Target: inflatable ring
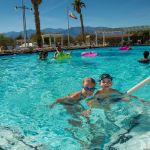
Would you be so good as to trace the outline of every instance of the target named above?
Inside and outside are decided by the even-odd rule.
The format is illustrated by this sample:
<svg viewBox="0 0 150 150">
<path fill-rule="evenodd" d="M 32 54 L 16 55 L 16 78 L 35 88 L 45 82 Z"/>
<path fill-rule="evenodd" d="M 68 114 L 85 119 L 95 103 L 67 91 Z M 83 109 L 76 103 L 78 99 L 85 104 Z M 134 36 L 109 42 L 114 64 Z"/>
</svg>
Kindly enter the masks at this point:
<svg viewBox="0 0 150 150">
<path fill-rule="evenodd" d="M 97 56 L 97 53 L 95 52 L 85 52 L 81 53 L 81 56 L 89 57 L 93 57 Z"/>
<path fill-rule="evenodd" d="M 69 53 L 61 52 L 58 56 L 57 55 L 55 59 L 58 60 L 62 60 L 66 59 L 71 58 L 71 55 Z"/>
</svg>

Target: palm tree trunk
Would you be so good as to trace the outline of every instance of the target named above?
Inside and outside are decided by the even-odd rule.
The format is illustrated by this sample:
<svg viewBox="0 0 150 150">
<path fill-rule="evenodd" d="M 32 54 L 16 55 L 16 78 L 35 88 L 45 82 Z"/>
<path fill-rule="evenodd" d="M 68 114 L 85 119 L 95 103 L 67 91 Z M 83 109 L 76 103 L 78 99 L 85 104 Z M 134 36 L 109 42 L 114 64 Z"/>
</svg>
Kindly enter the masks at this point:
<svg viewBox="0 0 150 150">
<path fill-rule="evenodd" d="M 85 44 L 85 36 L 84 27 L 83 20 L 82 13 L 80 13 L 80 19 L 82 32 L 82 39 Z"/>
<path fill-rule="evenodd" d="M 40 27 L 40 21 L 38 8 L 38 4 L 34 4 L 33 7 L 34 5 L 34 11 L 35 21 L 36 31 L 36 35 L 38 47 L 42 47 L 43 46 L 41 34 Z"/>
</svg>

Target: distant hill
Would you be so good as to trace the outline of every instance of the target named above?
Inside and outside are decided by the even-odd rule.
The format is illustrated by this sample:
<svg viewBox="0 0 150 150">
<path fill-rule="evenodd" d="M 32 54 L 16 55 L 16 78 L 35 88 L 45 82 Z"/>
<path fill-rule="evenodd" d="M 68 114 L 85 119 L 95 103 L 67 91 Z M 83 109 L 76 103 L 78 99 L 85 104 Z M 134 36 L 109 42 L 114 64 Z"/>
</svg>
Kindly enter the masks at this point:
<svg viewBox="0 0 150 150">
<path fill-rule="evenodd" d="M 60 28 L 56 29 L 50 28 L 44 28 L 46 29 L 42 29 L 41 32 L 48 33 L 58 33 L 66 35 L 68 34 L 68 31 L 69 30 Z M 81 28 L 79 27 L 71 27 L 70 30 L 70 35 L 74 37 L 80 34 L 81 32 Z M 18 32 L 12 31 L 13 32 L 2 33 L 5 35 L 12 38 L 15 38 L 21 34 L 23 34 L 23 31 Z M 85 32 L 90 33 L 94 33 L 95 29 L 100 28 L 100 29 L 103 28 L 103 29 L 107 27 L 85 27 Z M 35 34 L 35 30 L 30 29 L 28 30 L 27 31 L 28 36 L 31 36 L 34 32 Z"/>
</svg>

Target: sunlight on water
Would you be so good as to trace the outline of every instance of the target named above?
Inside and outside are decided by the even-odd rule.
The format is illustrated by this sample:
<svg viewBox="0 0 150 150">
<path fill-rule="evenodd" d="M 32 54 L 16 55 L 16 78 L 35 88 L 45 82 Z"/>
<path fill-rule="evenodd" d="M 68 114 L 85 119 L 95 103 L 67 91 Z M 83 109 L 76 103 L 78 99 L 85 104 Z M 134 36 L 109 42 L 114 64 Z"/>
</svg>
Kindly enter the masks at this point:
<svg viewBox="0 0 150 150">
<path fill-rule="evenodd" d="M 123 102 L 113 103 L 111 110 L 93 109 L 89 118 L 85 118 L 78 113 L 75 117 L 68 113 L 66 109 L 62 105 L 58 105 L 52 109 L 48 108 L 48 104 L 54 103 L 55 99 L 81 89 L 82 79 L 86 77 L 93 77 L 97 83 L 96 87 L 99 88 L 98 81 L 99 75 L 103 73 L 109 73 L 114 77 L 113 82 L 113 87 L 124 93 L 136 84 L 150 75 L 150 64 L 140 64 L 136 61 L 142 57 L 143 50 L 150 50 L 150 47 L 133 47 L 133 50 L 123 52 L 118 50 L 118 48 L 111 48 L 91 49 L 99 54 L 95 57 L 81 57 L 80 54 L 84 51 L 78 50 L 72 52 L 72 58 L 62 61 L 57 61 L 49 59 L 46 61 L 39 61 L 37 54 L 25 55 L 1 56 L 0 61 L 0 119 L 1 117 L 0 135 L 8 135 L 0 138 L 3 148 L 11 149 L 10 147 L 16 148 L 19 147 L 27 147 L 31 149 L 37 147 L 45 149 L 63 150 L 64 148 L 70 150 L 70 147 L 75 150 L 84 149 L 104 148 L 105 146 L 109 147 L 123 147 L 131 145 L 129 139 L 126 145 L 118 143 L 110 146 L 110 143 L 113 143 L 112 139 L 117 139 L 120 132 L 125 133 L 129 131 L 132 138 L 132 143 L 138 138 L 139 132 L 138 130 L 145 129 L 142 133 L 148 135 L 149 128 L 147 125 L 150 119 L 149 117 L 150 113 L 147 105 L 142 103 L 135 99 L 127 103 Z M 150 100 L 150 85 L 147 85 L 133 94 L 146 100 Z M 130 131 L 132 125 L 135 118 L 139 120 L 139 126 Z M 51 52 L 48 58 L 52 58 L 53 54 Z M 14 144 L 11 144 L 6 141 L 14 141 Z M 83 106 L 87 107 L 84 101 L 82 101 Z M 147 121 L 147 124 L 142 123 Z"/>
</svg>

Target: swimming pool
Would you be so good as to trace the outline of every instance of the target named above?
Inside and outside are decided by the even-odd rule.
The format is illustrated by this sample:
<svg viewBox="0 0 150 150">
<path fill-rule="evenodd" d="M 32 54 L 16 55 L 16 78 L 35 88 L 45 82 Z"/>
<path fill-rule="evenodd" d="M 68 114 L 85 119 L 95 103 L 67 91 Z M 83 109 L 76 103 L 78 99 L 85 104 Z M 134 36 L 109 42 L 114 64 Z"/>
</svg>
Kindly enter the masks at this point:
<svg viewBox="0 0 150 150">
<path fill-rule="evenodd" d="M 72 51 L 72 58 L 61 61 L 56 61 L 49 59 L 46 61 L 41 61 L 36 58 L 38 58 L 37 54 L 27 55 L 0 56 L 0 113 L 0 147 L 6 149 L 32 149 L 39 148 L 37 149 L 70 150 L 76 150 L 100 148 L 103 149 L 109 148 L 110 144 L 113 140 L 117 139 L 121 131 L 125 132 L 129 129 L 131 121 L 138 115 L 142 113 L 145 118 L 144 121 L 149 121 L 150 112 L 147 110 L 148 105 L 144 105 L 135 100 L 128 103 L 115 103 L 110 111 L 105 111 L 101 109 L 93 109 L 89 119 L 87 119 L 79 114 L 79 118 L 82 122 L 82 126 L 74 126 L 67 121 L 72 118 L 72 117 L 61 104 L 51 109 L 46 106 L 55 101 L 55 99 L 81 89 L 82 79 L 86 77 L 93 77 L 97 82 L 98 80 L 99 74 L 108 73 L 114 77 L 113 83 L 113 87 L 124 93 L 133 86 L 150 75 L 150 64 L 141 64 L 136 61 L 143 56 L 143 51 L 147 50 L 150 51 L 150 47 L 146 46 L 144 47 L 133 47 L 133 50 L 129 51 L 119 51 L 118 48 L 111 47 L 105 48 L 89 49 L 98 53 L 98 56 L 94 57 L 81 57 L 82 50 Z M 146 99 L 150 100 L 150 85 L 146 85 L 135 93 L 134 95 Z M 134 132 L 134 136 L 126 142 L 124 142 L 120 145 L 117 143 L 110 146 L 114 148 L 120 146 L 131 141 L 140 134 L 149 133 L 150 129 L 147 123 L 142 127 L 144 131 Z M 49 53 L 49 58 L 53 57 L 53 53 Z M 82 104 L 87 107 L 83 100 Z M 98 81 L 97 83 L 97 88 L 99 88 Z"/>
</svg>

